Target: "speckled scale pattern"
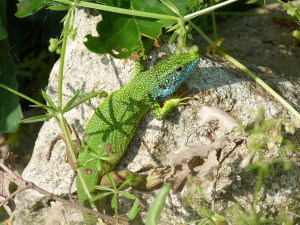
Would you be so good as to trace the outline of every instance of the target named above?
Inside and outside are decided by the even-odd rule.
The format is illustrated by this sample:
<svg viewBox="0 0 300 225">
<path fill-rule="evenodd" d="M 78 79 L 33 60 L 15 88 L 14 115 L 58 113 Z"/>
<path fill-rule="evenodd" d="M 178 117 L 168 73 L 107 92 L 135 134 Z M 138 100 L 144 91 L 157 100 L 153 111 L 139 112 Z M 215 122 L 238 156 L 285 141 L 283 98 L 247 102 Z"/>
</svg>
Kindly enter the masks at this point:
<svg viewBox="0 0 300 225">
<path fill-rule="evenodd" d="M 89 149 L 79 154 L 79 162 L 82 171 L 89 169 L 93 173 L 89 175 L 84 174 L 84 178 L 92 195 L 94 194 L 94 186 L 98 184 L 103 175 L 113 170 L 123 155 L 140 121 L 145 114 L 151 107 L 151 101 L 155 100 L 160 97 L 164 97 L 174 92 L 186 79 L 196 67 L 198 60 L 198 56 L 187 53 L 180 55 L 172 55 L 158 63 L 151 69 L 145 72 L 138 74 L 129 84 L 117 91 L 109 95 L 97 109 L 91 118 L 84 132 L 89 138 L 85 144 Z M 87 163 L 83 163 L 94 157 L 93 153 L 97 155 L 108 155 L 112 157 L 112 160 L 103 162 L 100 172 L 97 159 Z M 80 203 L 90 207 L 85 194 L 77 177 L 77 190 Z M 85 223 L 90 224 L 94 223 L 94 218 L 85 214 Z M 105 147 L 107 143 L 111 143 L 111 150 L 105 154 Z"/>
</svg>

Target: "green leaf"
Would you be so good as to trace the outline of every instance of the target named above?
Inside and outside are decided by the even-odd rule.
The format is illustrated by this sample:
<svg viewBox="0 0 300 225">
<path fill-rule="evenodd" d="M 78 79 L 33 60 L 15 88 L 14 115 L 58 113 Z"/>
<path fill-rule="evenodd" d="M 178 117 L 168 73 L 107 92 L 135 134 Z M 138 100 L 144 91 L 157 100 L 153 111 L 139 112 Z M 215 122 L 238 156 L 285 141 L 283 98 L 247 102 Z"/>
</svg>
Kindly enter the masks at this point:
<svg viewBox="0 0 300 225">
<path fill-rule="evenodd" d="M 70 6 L 49 6 L 48 9 L 58 11 L 64 11 L 69 10 Z"/>
<path fill-rule="evenodd" d="M 72 109 L 76 107 L 82 103 L 92 98 L 97 96 L 98 95 L 100 91 L 97 92 L 88 94 L 83 97 L 76 102 L 69 105 L 68 103 L 73 99 L 76 94 L 75 92 L 75 94 L 72 98 L 67 104 L 64 108 L 63 111 L 64 112 L 70 111 Z"/>
<path fill-rule="evenodd" d="M 106 192 L 107 193 L 102 193 L 93 197 L 93 199 L 92 197 L 93 201 L 96 201 L 109 195 L 113 193 L 109 192 L 108 193 Z"/>
<path fill-rule="evenodd" d="M 112 157 L 108 156 L 103 156 L 98 158 L 103 161 L 108 161 L 112 160 Z"/>
<path fill-rule="evenodd" d="M 17 5 L 17 11 L 15 14 L 16 17 L 22 18 L 30 15 L 33 14 L 39 10 L 47 6 L 50 0 L 20 0 L 18 4 Z"/>
<path fill-rule="evenodd" d="M 49 104 L 49 106 L 55 109 L 56 109 L 56 107 L 54 103 L 48 94 L 43 90 L 41 90 L 42 95 L 47 103 Z"/>
<path fill-rule="evenodd" d="M 95 190 L 96 189 L 103 191 L 114 192 L 114 190 L 108 187 L 102 186 L 95 186 Z"/>
<path fill-rule="evenodd" d="M 196 225 L 204 225 L 209 223 L 209 222 L 208 218 L 205 218 L 201 219 L 199 223 Z"/>
<path fill-rule="evenodd" d="M 164 19 L 166 20 L 157 20 L 156 22 L 160 24 L 165 25 L 167 27 L 168 27 L 178 22 L 176 21 L 178 20 L 168 20 Z"/>
<path fill-rule="evenodd" d="M 151 206 L 148 211 L 146 219 L 146 225 L 156 225 L 160 214 L 165 205 L 165 201 L 167 196 L 169 193 L 170 189 L 170 185 L 168 184 L 166 185 L 164 185 L 160 190 Z"/>
<path fill-rule="evenodd" d="M 115 193 L 112 198 L 111 203 L 111 207 L 114 209 L 116 209 L 118 205 L 118 195 Z"/>
<path fill-rule="evenodd" d="M 55 112 L 56 110 L 56 109 L 51 107 L 51 106 L 40 104 L 42 105 L 30 105 L 30 107 L 37 108 L 43 108 L 50 112 Z"/>
<path fill-rule="evenodd" d="M 74 94 L 74 95 L 68 102 L 65 106 L 64 109 L 66 109 L 70 107 L 77 99 L 80 93 L 81 93 L 81 89 L 78 89 Z"/>
<path fill-rule="evenodd" d="M 249 1 L 245 3 L 247 4 L 251 4 L 257 2 L 259 0 L 249 0 Z"/>
<path fill-rule="evenodd" d="M 114 190 L 117 189 L 116 186 L 115 182 L 111 175 L 110 174 L 106 174 L 106 176 L 111 184 Z"/>
<path fill-rule="evenodd" d="M 179 26 L 180 25 L 176 24 L 175 25 L 169 28 L 168 31 L 169 32 L 175 30 L 179 28 Z"/>
<path fill-rule="evenodd" d="M 121 191 L 120 193 L 119 191 L 119 194 L 125 197 L 133 200 L 137 198 L 135 195 L 131 194 Z"/>
<path fill-rule="evenodd" d="M 137 198 L 136 199 L 130 211 L 128 216 L 128 220 L 132 221 L 133 220 L 135 219 L 137 215 L 140 211 L 141 209 L 137 206 L 139 206 L 139 202 Z"/>
<path fill-rule="evenodd" d="M 214 218 L 217 220 L 221 221 L 225 221 L 227 219 L 225 217 L 217 214 L 216 214 L 213 216 L 211 217 Z"/>
<path fill-rule="evenodd" d="M 4 27 L 2 23 L 2 21 L 1 17 L 2 17 L 0 14 L 0 41 L 5 38 L 7 37 L 7 33 L 5 28 Z"/>
<path fill-rule="evenodd" d="M 91 51 L 98 54 L 105 54 L 107 53 L 117 58 L 127 58 L 135 52 L 139 51 L 142 47 L 141 37 L 143 36 L 154 39 L 161 35 L 161 30 L 163 26 L 170 26 L 170 20 L 166 24 L 162 24 L 163 20 L 157 21 L 158 20 L 143 17 L 131 16 L 103 11 L 101 11 L 102 19 L 97 25 L 97 31 L 99 35 L 97 37 L 90 35 L 86 35 L 87 41 L 83 44 Z M 101 3 L 111 6 L 141 11 L 175 16 L 173 12 L 163 4 L 157 0 L 105 0 Z M 176 5 L 181 15 L 185 15 L 189 7 L 188 1 L 173 0 L 173 5 Z"/>
<path fill-rule="evenodd" d="M 0 133 L 7 132 L 12 132 L 16 131 L 19 125 L 19 122 L 22 116 L 21 109 L 19 103 L 18 96 L 17 96 L 2 88 L 0 88 Z M 5 38 L 0 41 L 0 83 L 13 89 L 18 89 L 18 84 L 16 78 L 16 66 L 13 61 L 12 57 L 9 51 L 10 47 L 9 48 L 8 40 Z M 0 22 L 3 24 L 0 24 L 0 35 L 2 38 L 5 37 L 5 29 L 4 30 L 6 16 L 5 14 L 6 10 L 6 6 L 5 1 L 0 1 Z"/>
<path fill-rule="evenodd" d="M 209 212 L 206 208 L 202 207 L 200 210 L 200 212 L 204 215 L 208 217 L 210 217 L 210 213 Z"/>
<path fill-rule="evenodd" d="M 170 44 L 175 40 L 178 35 L 175 31 L 171 36 L 168 42 Z"/>
<path fill-rule="evenodd" d="M 45 115 L 33 117 L 26 119 L 21 120 L 20 123 L 30 123 L 43 121 L 47 121 L 52 118 L 56 116 L 56 114 L 49 114 Z"/>
<path fill-rule="evenodd" d="M 180 13 L 180 12 L 176 6 L 177 5 L 174 5 L 172 1 L 168 0 L 161 0 L 161 2 L 176 14 L 176 15 L 181 16 Z"/>
<path fill-rule="evenodd" d="M 122 186 L 119 186 L 118 190 L 121 190 L 126 188 L 126 187 L 130 186 L 131 181 L 127 179 L 126 178 L 126 182 L 125 180 L 121 185 Z"/>
<path fill-rule="evenodd" d="M 60 3 L 56 2 L 52 2 L 50 3 L 51 5 L 47 8 L 51 10 L 61 11 L 68 10 L 71 6 L 72 5 L 67 5 Z"/>
</svg>

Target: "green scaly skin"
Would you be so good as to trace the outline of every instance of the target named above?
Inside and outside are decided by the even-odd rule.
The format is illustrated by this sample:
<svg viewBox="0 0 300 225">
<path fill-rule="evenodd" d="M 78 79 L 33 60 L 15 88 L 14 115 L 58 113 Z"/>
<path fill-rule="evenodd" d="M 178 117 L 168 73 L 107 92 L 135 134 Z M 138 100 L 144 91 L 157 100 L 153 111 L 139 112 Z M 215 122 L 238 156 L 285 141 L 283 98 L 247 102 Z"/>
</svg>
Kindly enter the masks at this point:
<svg viewBox="0 0 300 225">
<path fill-rule="evenodd" d="M 198 54 L 185 53 L 180 55 L 173 55 L 157 64 L 152 68 L 146 72 L 138 73 L 132 81 L 119 90 L 109 95 L 97 109 L 91 118 L 84 132 L 86 139 L 83 144 L 87 147 L 85 151 L 79 154 L 78 161 L 83 174 L 84 179 L 92 196 L 96 195 L 94 186 L 99 184 L 102 176 L 114 169 L 126 150 L 129 143 L 133 136 L 140 121 L 147 111 L 151 109 L 156 119 L 161 120 L 186 98 L 172 98 L 167 101 L 161 109 L 159 105 L 156 101 L 157 98 L 168 96 L 178 89 L 178 88 L 192 72 L 198 63 Z M 83 189 L 79 178 L 77 178 L 77 190 L 79 202 L 85 206 L 91 208 L 88 198 Z M 84 212 L 85 224 L 95 224 L 96 218 Z M 112 146 L 108 150 L 106 146 L 108 143 Z M 111 157 L 106 161 L 104 157 Z M 86 174 L 87 170 L 90 174 Z"/>
</svg>

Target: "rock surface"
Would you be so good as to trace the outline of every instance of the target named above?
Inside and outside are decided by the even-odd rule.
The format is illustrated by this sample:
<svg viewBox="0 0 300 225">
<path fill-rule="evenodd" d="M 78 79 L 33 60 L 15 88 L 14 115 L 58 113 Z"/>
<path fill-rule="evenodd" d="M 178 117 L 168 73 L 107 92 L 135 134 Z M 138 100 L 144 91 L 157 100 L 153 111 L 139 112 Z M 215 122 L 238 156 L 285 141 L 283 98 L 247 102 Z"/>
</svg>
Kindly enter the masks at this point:
<svg viewBox="0 0 300 225">
<path fill-rule="evenodd" d="M 137 171 L 144 168 L 167 164 L 172 155 L 186 142 L 188 136 L 197 127 L 200 120 L 197 113 L 203 105 L 216 106 L 243 120 L 245 124 L 253 120 L 254 116 L 253 112 L 263 107 L 268 117 L 281 117 L 287 119 L 293 118 L 293 116 L 254 82 L 250 80 L 239 70 L 218 58 L 210 59 L 203 56 L 199 63 L 199 67 L 187 82 L 188 88 L 194 88 L 192 95 L 198 100 L 191 100 L 189 106 L 179 107 L 164 121 L 156 121 L 150 113 L 145 116 L 139 128 L 118 168 L 123 168 L 127 167 L 133 171 Z M 121 88 L 132 79 L 134 72 L 134 63 L 129 60 L 118 60 L 106 55 L 100 56 L 89 52 L 82 43 L 86 34 L 91 33 L 95 35 L 95 25 L 99 20 L 101 16 L 90 16 L 81 9 L 77 11 L 76 24 L 78 31 L 75 41 L 69 40 L 66 57 L 63 101 L 67 102 L 73 95 L 76 90 L 80 88 L 85 92 L 89 92 L 103 88 L 106 92 L 110 93 Z M 54 119 L 44 123 L 36 143 L 33 155 L 30 162 L 22 174 L 23 178 L 57 195 L 66 197 L 72 173 L 70 166 L 63 161 L 66 146 L 61 140 L 55 145 L 50 162 L 45 161 L 50 141 L 61 132 Z M 261 202 L 263 207 L 276 214 L 279 208 L 287 206 L 290 211 L 296 213 L 300 211 L 299 199 L 300 195 L 300 168 L 299 154 L 288 155 L 296 165 L 289 171 L 283 171 L 279 168 L 269 177 L 263 185 Z M 221 178 L 217 184 L 218 198 L 222 197 L 221 203 L 239 202 L 244 208 L 249 208 L 248 199 L 254 189 L 255 175 L 240 169 L 238 165 L 250 152 L 243 146 L 227 159 L 220 172 Z M 25 191 L 17 196 L 16 201 L 17 207 L 15 224 L 44 224 L 49 210 L 50 200 L 33 191 Z M 272 85 L 300 111 L 299 105 L 300 99 L 300 82 L 299 78 L 290 81 L 283 77 L 279 76 L 269 68 L 261 67 L 255 71 Z M 178 224 L 200 218 L 193 207 L 183 208 L 181 202 L 181 192 L 179 194 L 172 196 L 175 212 L 171 210 L 169 203 L 160 218 L 159 224 Z M 93 99 L 91 105 L 87 103 L 82 104 L 65 115 L 69 124 L 74 124 L 80 136 L 94 110 L 102 100 Z M 52 70 L 47 91 L 52 98 L 56 99 L 57 89 L 58 61 Z M 68 208 L 65 215 L 67 224 L 82 224 L 81 212 Z M 143 199 L 142 201 L 147 207 L 151 204 L 156 192 L 142 193 L 132 191 Z M 206 134 L 204 129 L 198 129 L 196 135 L 192 135 L 189 140 L 189 144 L 195 143 Z M 275 151 L 269 151 L 266 156 L 271 158 L 279 154 Z M 298 129 L 294 137 L 298 145 L 300 133 Z M 169 53 L 168 48 L 163 48 L 158 51 Z M 211 187 L 207 190 L 207 198 L 210 199 L 209 195 Z M 129 206 L 125 204 L 123 211 Z M 236 22 L 234 27 L 240 27 Z M 251 69 L 255 68 L 254 64 Z M 154 51 L 154 55 L 158 52 Z M 253 57 L 257 57 L 256 53 Z"/>
</svg>

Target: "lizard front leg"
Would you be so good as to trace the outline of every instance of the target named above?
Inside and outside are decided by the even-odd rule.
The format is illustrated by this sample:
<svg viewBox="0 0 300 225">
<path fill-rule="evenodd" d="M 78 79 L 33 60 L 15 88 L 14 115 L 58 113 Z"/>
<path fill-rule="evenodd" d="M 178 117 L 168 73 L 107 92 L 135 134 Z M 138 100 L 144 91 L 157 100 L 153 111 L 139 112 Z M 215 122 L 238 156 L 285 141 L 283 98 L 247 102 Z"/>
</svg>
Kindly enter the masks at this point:
<svg viewBox="0 0 300 225">
<path fill-rule="evenodd" d="M 171 98 L 166 101 L 162 107 L 160 106 L 159 102 L 155 101 L 150 101 L 152 113 L 154 117 L 158 120 L 162 120 L 179 105 L 186 105 L 187 103 L 182 102 L 184 101 L 194 99 L 196 98 L 192 97 L 183 97 L 185 94 L 189 92 L 190 91 L 187 91 L 181 94 L 172 96 Z"/>
</svg>

